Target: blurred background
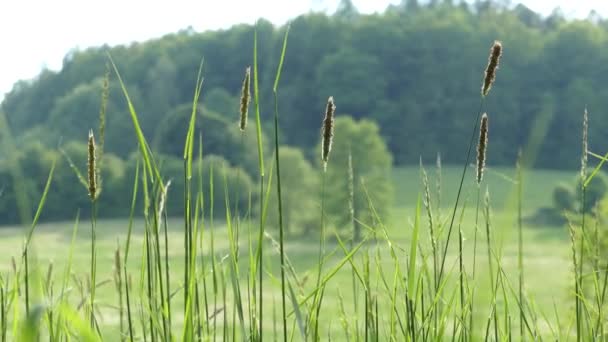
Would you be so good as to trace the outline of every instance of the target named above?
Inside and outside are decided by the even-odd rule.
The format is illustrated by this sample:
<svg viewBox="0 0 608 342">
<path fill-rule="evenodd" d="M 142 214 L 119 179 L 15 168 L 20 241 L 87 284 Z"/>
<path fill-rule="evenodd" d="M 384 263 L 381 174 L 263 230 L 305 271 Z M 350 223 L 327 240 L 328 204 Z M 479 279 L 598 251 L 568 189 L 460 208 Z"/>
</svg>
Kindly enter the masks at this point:
<svg viewBox="0 0 608 342">
<path fill-rule="evenodd" d="M 91 216 L 90 198 L 77 173 L 86 175 L 88 131 L 92 129 L 104 153 L 98 155 L 102 183 L 98 206 L 101 274 L 110 274 L 117 239 L 124 241 L 138 169 L 138 143 L 122 89 L 109 62 L 108 53 L 120 71 L 144 133 L 166 179 L 173 181 L 166 200 L 172 243 L 181 244 L 183 207 L 183 152 L 199 65 L 203 59 L 203 88 L 197 115 L 197 168 L 197 185 L 203 190 L 202 202 L 215 204 L 202 214 L 225 229 L 226 194 L 230 203 L 253 219 L 260 215 L 258 148 L 254 123 L 243 132 L 238 129 L 240 100 L 245 69 L 253 64 L 254 30 L 257 34 L 262 145 L 270 174 L 273 161 L 273 84 L 285 33 L 290 28 L 278 99 L 285 228 L 298 270 L 314 267 L 321 195 L 320 129 L 328 98 L 333 95 L 337 107 L 335 140 L 327 171 L 326 209 L 330 230 L 358 240 L 368 227 L 382 222 L 397 242 L 407 244 L 418 196 L 426 185 L 432 189 L 429 203 L 438 222 L 445 222 L 453 207 L 471 132 L 480 104 L 480 91 L 489 51 L 495 40 L 501 41 L 504 49 L 495 83 L 483 106 L 489 115 L 489 141 L 484 182 L 477 188 L 472 167 L 466 179 L 462 200 L 467 211 L 463 224 L 469 248 L 475 220 L 472 203 L 487 189 L 506 271 L 516 274 L 517 175 L 515 166 L 520 154 L 527 288 L 542 309 L 568 310 L 570 304 L 559 301 L 570 294 L 570 245 L 566 215 L 592 214 L 600 246 L 608 246 L 608 234 L 602 225 L 608 210 L 608 183 L 600 167 L 582 204 L 579 172 L 583 155 L 588 155 L 590 173 L 608 149 L 608 44 L 608 1 L 490 0 L 325 0 L 121 1 L 1 1 L 0 6 L 0 118 L 0 248 L 7 256 L 20 254 L 23 227 L 34 216 L 52 165 L 56 165 L 36 235 L 40 259 L 64 264 L 75 217 Z M 143 241 L 142 198 L 141 187 L 134 205 L 137 240 Z M 87 272 L 88 245 L 76 244 L 77 270 Z M 588 150 L 582 148 L 584 111 L 589 113 Z M 278 218 L 274 210 L 268 212 L 268 230 L 275 235 Z M 103 132 L 99 127 L 100 110 L 107 114 Z M 8 257 L 0 261 L 1 271 L 10 270 Z M 276 196 L 271 191 L 269 208 L 276 208 Z M 227 242 L 225 231 L 220 229 L 219 241 Z M 421 176 L 421 165 L 427 169 L 428 178 Z M 350 210 L 354 211 L 357 223 L 351 223 Z M 74 236 L 88 238 L 86 229 Z M 111 300 L 111 290 L 99 295 Z M 457 256 L 450 246 L 449 259 Z"/>
</svg>

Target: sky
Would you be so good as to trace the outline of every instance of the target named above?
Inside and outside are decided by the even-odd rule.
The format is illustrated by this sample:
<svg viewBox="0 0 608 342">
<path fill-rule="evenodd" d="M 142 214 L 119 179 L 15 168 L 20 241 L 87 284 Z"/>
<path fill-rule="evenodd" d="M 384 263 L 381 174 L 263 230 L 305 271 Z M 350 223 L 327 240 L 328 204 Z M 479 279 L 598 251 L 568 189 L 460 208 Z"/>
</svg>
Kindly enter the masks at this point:
<svg viewBox="0 0 608 342">
<path fill-rule="evenodd" d="M 262 16 L 276 24 L 283 24 L 289 19 L 312 10 L 332 12 L 339 0 L 129 0 L 0 0 L 0 45 L 4 53 L 0 55 L 0 101 L 17 80 L 34 78 L 43 68 L 59 70 L 65 55 L 72 50 L 107 44 L 114 45 L 146 40 L 192 26 L 197 31 L 226 28 L 239 23 L 253 23 Z M 559 6 L 568 17 L 585 17 L 593 8 L 604 17 L 608 17 L 608 0 L 511 0 L 512 3 L 522 2 L 530 8 L 544 15 L 550 14 L 553 9 Z M 351 0 L 361 13 L 381 12 L 390 4 L 400 3 L 400 0 Z"/>
</svg>

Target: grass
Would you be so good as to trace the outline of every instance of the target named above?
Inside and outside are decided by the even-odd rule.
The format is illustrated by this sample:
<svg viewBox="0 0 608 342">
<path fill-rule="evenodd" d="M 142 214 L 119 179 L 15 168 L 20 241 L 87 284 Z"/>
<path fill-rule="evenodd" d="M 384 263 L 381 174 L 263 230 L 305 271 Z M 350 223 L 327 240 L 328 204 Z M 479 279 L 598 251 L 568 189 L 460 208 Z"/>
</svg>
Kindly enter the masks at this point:
<svg viewBox="0 0 608 342">
<path fill-rule="evenodd" d="M 136 210 L 133 205 L 129 220 L 99 221 L 92 209 L 91 230 L 80 229 L 79 223 L 37 224 L 37 214 L 24 245 L 22 228 L 4 228 L 0 234 L 0 247 L 10 259 L 0 262 L 1 342 L 8 336 L 24 341 L 77 339 L 86 341 L 115 340 L 173 341 L 216 340 L 230 341 L 297 340 L 395 341 L 406 340 L 510 340 L 519 333 L 521 339 L 603 339 L 604 293 L 608 279 L 600 280 L 603 270 L 596 261 L 590 272 L 583 265 L 594 256 L 584 252 L 600 246 L 586 236 L 585 219 L 571 215 L 570 232 L 558 227 L 520 228 L 520 214 L 525 216 L 550 203 L 551 188 L 556 182 L 572 180 L 572 173 L 524 170 L 524 188 L 519 187 L 514 169 L 488 169 L 481 188 L 476 183 L 469 165 L 478 126 L 475 120 L 464 166 L 441 168 L 441 191 L 427 191 L 423 200 L 419 168 L 405 168 L 395 171 L 396 206 L 389 217 L 375 217 L 373 226 L 365 226 L 362 241 L 343 241 L 339 234 L 333 234 L 334 222 L 324 214 L 325 190 L 319 195 L 321 222 L 318 236 L 293 241 L 284 235 L 282 222 L 278 87 L 287 45 L 287 29 L 274 81 L 274 163 L 265 168 L 258 83 L 257 30 L 254 34 L 253 65 L 253 96 L 259 163 L 259 215 L 253 216 L 251 207 L 232 210 L 226 177 L 222 189 L 204 188 L 214 180 L 202 179 L 202 152 L 205 137 L 198 137 L 199 161 L 194 163 L 196 112 L 204 81 L 202 61 L 195 86 L 190 123 L 185 136 L 183 159 L 183 217 L 168 220 L 164 212 L 166 183 L 139 124 L 139 117 L 111 55 L 109 60 L 122 89 L 139 148 L 138 173 L 134 180 L 134 198 L 140 192 L 143 217 L 133 221 Z M 495 42 L 486 74 L 477 117 L 481 116 L 502 47 Z M 224 191 L 226 212 L 208 220 L 206 216 L 215 203 L 204 203 L 203 191 Z M 279 230 L 266 229 L 266 212 L 277 209 Z M 277 191 L 278 207 L 268 207 L 269 193 Z M 424 215 L 432 226 L 438 245 L 432 244 Z M 105 129 L 105 115 L 102 104 L 99 132 Z M 11 143 L 7 126 L 0 121 L 7 143 Z M 25 314 L 21 310 L 23 281 L 25 285 Z M 18 165 L 14 165 L 13 180 L 19 182 Z M 37 211 L 44 209 L 45 191 Z M 586 141 L 583 137 L 583 155 L 587 156 Z M 432 178 L 421 183 L 428 185 L 437 181 Z M 368 202 L 370 210 L 375 213 L 374 203 Z M 487 265 L 479 259 L 488 255 Z M 99 171 L 90 167 L 89 176 Z"/>
<path fill-rule="evenodd" d="M 539 311 L 545 312 L 555 330 L 557 326 L 553 312 L 556 304 L 558 312 L 570 312 L 571 305 L 568 299 L 571 274 L 569 269 L 570 245 L 566 229 L 559 227 L 528 227 L 524 229 L 525 252 L 523 259 L 526 269 L 526 294 L 534 299 Z M 117 244 L 126 241 L 128 220 L 104 220 L 97 222 L 98 281 L 106 284 L 98 288 L 96 295 L 101 313 L 102 332 L 105 339 L 112 340 L 118 337 L 119 328 L 118 311 L 116 307 L 116 291 L 110 282 L 114 273 L 114 255 Z M 395 245 L 408 246 L 411 241 L 409 223 L 413 218 L 419 171 L 417 167 L 395 169 L 394 175 L 398 203 L 387 231 Z M 54 266 L 54 274 L 60 276 L 68 264 L 68 253 L 72 237 L 73 222 L 39 224 L 32 243 L 43 270 L 50 261 Z M 497 204 L 493 219 L 493 226 L 502 241 L 502 264 L 507 274 L 512 275 L 511 281 L 516 284 L 518 249 L 514 211 L 508 207 L 503 209 Z M 342 340 L 343 333 L 339 320 L 341 316 L 338 296 L 342 297 L 345 303 L 353 302 L 352 292 L 346 291 L 343 284 L 351 284 L 351 270 L 343 267 L 327 285 L 323 305 L 323 317 L 335 318 L 331 324 L 332 339 Z M 572 172 L 563 172 L 535 170 L 527 172 L 526 209 L 530 211 L 550 203 L 549 191 L 557 181 L 572 179 Z M 285 240 L 285 251 L 301 279 L 309 275 L 307 287 L 312 289 L 317 266 L 318 240 Z M 171 288 L 179 288 L 183 266 L 183 219 L 174 218 L 168 221 L 169 262 L 171 266 Z M 90 232 L 83 221 L 75 239 L 72 271 L 76 276 L 85 277 L 90 266 Z M 22 229 L 17 227 L 5 227 L 0 230 L 0 248 L 5 256 L 0 264 L 0 273 L 10 272 L 11 267 L 10 256 L 18 257 L 21 251 Z M 495 201 L 505 207 L 512 185 L 496 172 L 513 175 L 513 169 L 502 169 L 486 173 L 490 187 L 497 193 L 506 194 L 503 198 L 496 196 Z M 474 221 L 474 210 L 468 210 L 463 223 L 465 238 L 464 259 L 467 266 L 472 260 L 472 229 Z M 229 252 L 228 233 L 225 224 L 218 222 L 214 232 L 214 246 L 219 259 Z M 488 313 L 487 308 L 492 296 L 488 286 L 480 286 L 477 292 L 477 321 L 484 322 Z M 264 296 L 278 301 L 281 297 L 281 287 L 278 278 L 266 276 Z M 380 264 L 385 273 L 392 274 L 392 266 L 388 253 L 381 245 L 369 245 L 369 252 L 372 256 L 378 251 L 382 258 Z M 144 239 L 144 221 L 136 220 L 133 227 L 132 246 L 142 246 Z M 265 256 L 265 266 L 269 274 L 280 275 L 280 262 L 274 253 Z M 140 270 L 142 257 L 141 248 L 133 248 L 127 266 L 128 270 Z M 172 303 L 174 322 L 177 328 L 183 320 L 181 296 L 176 296 Z M 266 310 L 264 329 L 268 338 L 274 337 L 272 313 L 269 306 Z M 444 167 L 443 176 L 446 184 L 454 184 L 449 180 L 458 178 L 459 167 Z M 448 252 L 446 267 L 454 267 L 458 252 L 455 244 Z M 487 284 L 487 263 L 479 263 L 480 284 Z M 552 334 L 548 324 L 540 322 L 540 330 L 543 337 L 550 338 Z M 331 319 L 320 321 L 320 331 L 328 332 Z M 450 186 L 445 186 L 445 204 L 454 192 Z M 334 265 L 340 261 L 340 256 L 334 256 L 327 261 L 327 265 Z M 209 239 L 203 247 L 203 253 L 208 255 L 211 246 Z M 248 254 L 247 247 L 243 242 L 240 247 L 242 256 Z M 244 228 L 248 226 L 255 231 L 255 223 L 243 223 Z M 420 239 L 423 244 L 428 241 L 424 231 Z M 452 277 L 450 286 L 457 286 L 456 279 Z M 569 317 L 563 317 L 561 324 L 567 324 Z M 241 267 L 246 268 L 247 260 L 242 260 Z M 486 254 L 483 246 L 477 253 Z M 138 274 L 131 274 L 135 279 Z"/>
</svg>

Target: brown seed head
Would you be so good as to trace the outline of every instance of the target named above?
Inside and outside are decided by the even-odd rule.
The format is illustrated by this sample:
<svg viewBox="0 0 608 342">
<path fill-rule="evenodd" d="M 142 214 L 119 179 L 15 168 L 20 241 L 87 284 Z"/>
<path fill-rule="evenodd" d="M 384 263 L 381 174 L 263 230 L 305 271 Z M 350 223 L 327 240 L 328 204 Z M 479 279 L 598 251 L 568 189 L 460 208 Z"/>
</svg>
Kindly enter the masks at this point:
<svg viewBox="0 0 608 342">
<path fill-rule="evenodd" d="M 486 154 L 488 139 L 488 117 L 486 112 L 482 116 L 480 126 L 480 135 L 477 150 L 477 183 L 479 184 L 481 183 L 485 166 Z"/>
<path fill-rule="evenodd" d="M 326 170 L 328 160 L 333 140 L 334 124 L 334 116 L 336 107 L 334 102 L 333 97 L 329 96 L 328 100 L 325 113 L 325 117 L 323 121 L 322 134 L 322 160 L 324 164 L 324 170 Z"/>
<path fill-rule="evenodd" d="M 250 94 L 250 67 L 246 67 L 245 76 L 243 81 L 240 105 L 240 122 L 239 126 L 241 131 L 244 131 L 247 125 L 248 109 L 251 97 Z"/>
<path fill-rule="evenodd" d="M 498 68 L 500 59 L 502 52 L 502 45 L 500 41 L 495 41 L 491 49 L 488 64 L 485 71 L 485 75 L 481 93 L 484 98 L 488 94 L 495 79 L 496 75 L 496 71 Z"/>
<path fill-rule="evenodd" d="M 97 197 L 97 177 L 96 154 L 96 147 L 95 142 L 94 135 L 92 130 L 89 131 L 88 146 L 88 183 L 89 197 L 94 201 Z"/>
</svg>

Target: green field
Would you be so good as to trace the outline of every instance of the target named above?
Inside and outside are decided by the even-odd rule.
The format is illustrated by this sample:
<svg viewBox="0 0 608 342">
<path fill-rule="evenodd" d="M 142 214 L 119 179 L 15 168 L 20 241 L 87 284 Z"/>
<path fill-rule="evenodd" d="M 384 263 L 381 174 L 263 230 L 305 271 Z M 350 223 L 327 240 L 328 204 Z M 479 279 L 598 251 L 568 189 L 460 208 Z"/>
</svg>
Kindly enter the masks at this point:
<svg viewBox="0 0 608 342">
<path fill-rule="evenodd" d="M 536 324 L 543 337 L 554 339 L 572 332 L 573 304 L 572 297 L 571 246 L 565 227 L 535 227 L 525 226 L 524 234 L 525 289 L 536 307 Z M 53 264 L 54 289 L 58 289 L 73 248 L 72 273 L 81 280 L 87 279 L 90 265 L 90 222 L 82 217 L 73 245 L 71 245 L 74 222 L 47 223 L 39 224 L 34 234 L 32 255 L 37 257 L 40 276 L 45 278 L 49 263 Z M 486 181 L 492 200 L 491 226 L 502 256 L 502 264 L 513 288 L 517 288 L 517 245 L 515 201 L 512 169 L 491 169 L 487 170 Z M 128 223 L 126 219 L 100 221 L 97 228 L 98 264 L 98 282 L 102 283 L 97 294 L 98 307 L 101 313 L 102 330 L 105 340 L 115 340 L 119 330 L 117 294 L 113 281 L 114 255 L 118 243 L 124 249 Z M 415 213 L 416 199 L 421 189 L 418 167 L 396 169 L 394 173 L 396 204 L 391 217 L 384 222 L 387 235 L 398 250 L 401 266 L 405 265 Z M 341 314 L 341 303 L 350 313 L 354 302 L 351 269 L 347 262 L 330 280 L 326 290 L 321 317 L 321 331 L 331 334 L 333 339 L 340 340 L 346 337 L 340 321 L 356 319 Z M 564 172 L 534 170 L 525 172 L 524 201 L 524 216 L 531 214 L 539 207 L 551 205 L 551 190 L 559 181 L 571 181 L 576 174 L 572 172 Z M 303 295 L 307 289 L 313 288 L 318 256 L 318 238 L 301 239 L 287 237 L 285 250 L 302 282 Z M 484 229 L 479 232 L 479 248 L 477 255 L 476 297 L 475 318 L 477 329 L 484 327 L 490 311 L 490 291 Z M 177 289 L 182 281 L 184 260 L 183 224 L 181 219 L 169 219 L 169 248 L 172 291 Z M 463 222 L 465 267 L 469 276 L 472 263 L 477 187 L 471 181 L 465 184 L 465 210 Z M 381 267 L 372 267 L 372 272 L 384 271 L 389 279 L 393 276 L 395 266 L 386 243 L 381 237 L 377 243 L 369 242 L 360 249 L 355 260 L 362 265 L 364 255 L 370 255 L 371 263 Z M 3 227 L 0 231 L 0 249 L 3 253 L 0 262 L 0 273 L 7 274 L 11 269 L 11 257 L 19 258 L 24 231 L 18 227 Z M 140 271 L 143 241 L 143 222 L 136 219 L 128 270 L 132 277 L 134 294 L 143 291 Z M 267 274 L 264 290 L 266 303 L 280 302 L 281 292 L 279 275 L 280 267 L 277 253 L 265 252 L 265 267 Z M 446 220 L 451 213 L 457 182 L 461 169 L 457 167 L 443 167 L 440 220 Z M 228 240 L 225 222 L 204 222 L 203 255 L 209 256 L 210 229 L 214 228 L 216 257 L 221 258 L 228 254 Z M 240 264 L 241 278 L 246 274 L 248 249 L 247 234 L 250 225 L 253 234 L 257 234 L 257 224 L 242 223 L 240 249 L 243 260 Z M 453 236 L 446 265 L 450 279 L 449 286 L 457 287 L 457 237 Z M 277 315 L 275 322 L 271 305 L 266 305 L 265 329 L 270 334 L 281 330 Z M 178 291 L 173 302 L 174 324 L 181 331 L 183 295 Z M 328 242 L 327 249 L 336 251 L 326 264 L 327 271 L 338 264 L 344 255 L 336 243 Z M 421 211 L 421 244 L 428 245 L 429 239 L 426 213 Z M 510 299 L 514 333 L 518 323 L 518 309 Z M 387 295 L 381 286 L 376 290 L 380 302 L 388 302 Z M 383 308 L 380 314 L 382 320 L 387 319 L 391 310 Z M 434 168 L 429 168 L 431 187 L 435 186 Z M 233 320 L 230 304 L 226 312 L 228 322 Z M 139 310 L 139 295 L 132 304 Z M 76 302 L 79 295 L 71 293 L 71 301 Z M 504 313 L 503 303 L 499 299 L 498 308 Z M 76 292 L 77 288 L 72 280 L 72 291 Z M 208 287 L 209 298 L 214 296 Z M 213 301 L 209 299 L 209 307 L 213 307 Z M 229 303 L 233 296 L 227 293 Z M 438 196 L 434 193 L 434 206 Z M 559 326 L 555 316 L 559 313 Z M 363 299 L 358 297 L 360 307 Z M 293 324 L 293 315 L 288 321 Z"/>
</svg>

